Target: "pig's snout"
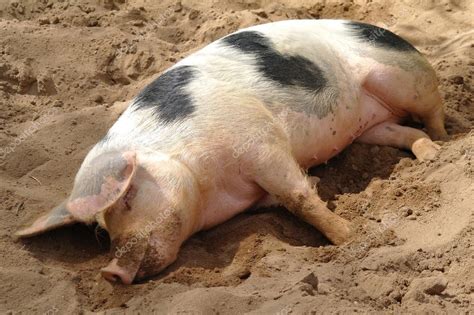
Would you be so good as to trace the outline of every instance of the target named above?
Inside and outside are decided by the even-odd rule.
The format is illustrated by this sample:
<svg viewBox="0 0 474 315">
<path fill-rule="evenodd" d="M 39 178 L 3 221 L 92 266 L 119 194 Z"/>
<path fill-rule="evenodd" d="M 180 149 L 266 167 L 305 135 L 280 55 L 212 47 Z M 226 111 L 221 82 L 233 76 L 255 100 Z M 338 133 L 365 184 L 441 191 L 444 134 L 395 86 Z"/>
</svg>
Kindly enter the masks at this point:
<svg viewBox="0 0 474 315">
<path fill-rule="evenodd" d="M 126 270 L 125 268 L 118 265 L 118 260 L 119 259 L 115 258 L 109 263 L 109 265 L 101 269 L 101 274 L 103 278 L 110 282 L 116 282 L 120 281 L 124 284 L 131 284 L 133 281 L 135 275 Z"/>
</svg>

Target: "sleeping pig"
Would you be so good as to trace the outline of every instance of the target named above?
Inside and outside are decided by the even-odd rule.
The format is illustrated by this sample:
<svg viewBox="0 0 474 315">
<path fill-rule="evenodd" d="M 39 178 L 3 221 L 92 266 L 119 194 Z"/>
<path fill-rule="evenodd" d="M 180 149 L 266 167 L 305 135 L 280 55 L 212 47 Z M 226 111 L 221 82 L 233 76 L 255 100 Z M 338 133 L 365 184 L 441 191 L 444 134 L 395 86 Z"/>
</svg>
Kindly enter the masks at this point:
<svg viewBox="0 0 474 315">
<path fill-rule="evenodd" d="M 250 27 L 221 38 L 179 62 L 156 78 L 135 97 L 118 120 L 87 155 L 76 176 L 73 190 L 67 199 L 48 214 L 40 217 L 29 227 L 16 233 L 21 237 L 28 237 L 62 226 L 78 222 L 89 223 L 96 222 L 110 234 L 113 259 L 101 272 L 105 279 L 127 284 L 158 273 L 175 261 L 181 244 L 196 232 L 210 228 L 252 207 L 262 204 L 278 203 L 317 229 L 336 245 L 350 240 L 353 229 L 350 222 L 330 211 L 321 199 L 305 172 L 309 167 L 326 162 L 354 141 L 409 149 L 421 161 L 435 158 L 439 146 L 430 139 L 445 139 L 444 115 L 435 72 L 424 57 L 411 44 L 389 31 L 369 24 L 342 20 L 290 20 Z M 427 132 L 401 125 L 407 117 L 417 119 L 424 123 Z"/>
</svg>

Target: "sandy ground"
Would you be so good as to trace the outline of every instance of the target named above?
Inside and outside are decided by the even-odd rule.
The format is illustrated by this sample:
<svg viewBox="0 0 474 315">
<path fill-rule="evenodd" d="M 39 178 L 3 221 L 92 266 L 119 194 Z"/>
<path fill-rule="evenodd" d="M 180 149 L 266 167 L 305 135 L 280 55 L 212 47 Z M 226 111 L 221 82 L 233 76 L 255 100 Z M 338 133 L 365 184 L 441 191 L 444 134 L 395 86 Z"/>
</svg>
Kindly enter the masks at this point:
<svg viewBox="0 0 474 315">
<path fill-rule="evenodd" d="M 0 313 L 79 314 L 94 312 L 110 314 L 132 313 L 181 314 L 314 314 L 363 312 L 467 314 L 474 312 L 474 232 L 474 107 L 472 103 L 474 63 L 474 2 L 470 0 L 336 1 L 254 1 L 152 1 L 140 0 L 64 1 L 1 0 L 0 7 L 0 209 Z M 370 22 L 387 27 L 408 39 L 428 57 L 438 74 L 447 111 L 447 129 L 453 139 L 443 144 L 437 161 L 420 163 L 408 152 L 386 147 L 353 145 L 327 164 L 313 169 L 312 173 L 322 177 L 318 187 L 322 196 L 337 213 L 358 223 L 364 238 L 353 244 L 340 247 L 331 246 L 320 233 L 281 209 L 245 213 L 216 228 L 196 235 L 185 244 L 176 262 L 160 275 L 146 282 L 130 286 L 112 285 L 100 278 L 98 270 L 109 261 L 107 236 L 99 233 L 96 238 L 93 227 L 75 226 L 24 241 L 14 240 L 12 233 L 60 202 L 69 192 L 76 171 L 89 148 L 101 138 L 123 109 L 123 102 L 130 99 L 159 73 L 180 59 L 217 38 L 245 26 L 288 18 L 346 18 Z"/>
</svg>

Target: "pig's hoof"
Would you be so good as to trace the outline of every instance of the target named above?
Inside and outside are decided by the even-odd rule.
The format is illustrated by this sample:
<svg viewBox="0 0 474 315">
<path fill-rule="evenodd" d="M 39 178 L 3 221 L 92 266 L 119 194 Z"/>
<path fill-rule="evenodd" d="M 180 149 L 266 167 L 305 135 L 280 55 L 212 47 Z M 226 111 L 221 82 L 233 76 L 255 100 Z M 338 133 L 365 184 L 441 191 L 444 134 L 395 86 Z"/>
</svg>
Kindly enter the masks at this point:
<svg viewBox="0 0 474 315">
<path fill-rule="evenodd" d="M 354 228 L 352 223 L 344 219 L 343 218 L 337 228 L 337 231 L 332 234 L 333 235 L 328 235 L 329 240 L 335 245 L 340 245 L 344 244 L 348 242 L 353 239 L 355 229 Z"/>
<path fill-rule="evenodd" d="M 441 141 L 445 142 L 449 140 L 450 140 L 450 136 L 449 136 L 444 128 L 440 129 L 429 129 L 428 127 L 428 133 L 430 137 L 433 141 Z"/>
<path fill-rule="evenodd" d="M 422 138 L 415 141 L 412 146 L 412 150 L 414 154 L 417 158 L 418 160 L 423 161 L 430 160 L 430 161 L 435 159 L 440 148 L 441 147 L 429 139 L 427 138 Z"/>
</svg>

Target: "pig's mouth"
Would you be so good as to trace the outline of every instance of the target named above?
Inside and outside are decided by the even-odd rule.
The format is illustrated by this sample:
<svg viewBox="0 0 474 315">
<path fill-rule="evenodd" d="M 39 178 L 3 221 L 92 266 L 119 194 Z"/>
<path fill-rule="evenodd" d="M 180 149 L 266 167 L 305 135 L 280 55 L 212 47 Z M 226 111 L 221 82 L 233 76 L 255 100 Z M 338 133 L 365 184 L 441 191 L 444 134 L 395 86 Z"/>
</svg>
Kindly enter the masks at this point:
<svg viewBox="0 0 474 315">
<path fill-rule="evenodd" d="M 120 282 L 124 284 L 131 284 L 135 281 L 138 281 L 157 274 L 167 267 L 176 259 L 178 246 L 169 246 L 170 244 L 157 239 L 152 236 L 139 243 L 135 243 L 133 247 L 129 248 L 129 251 L 119 251 L 124 247 L 115 247 L 115 256 L 107 266 L 101 269 L 102 277 L 112 283 Z M 129 241 L 125 244 L 130 243 L 130 239 Z"/>
<path fill-rule="evenodd" d="M 131 284 L 134 280 L 139 270 L 146 253 L 149 246 L 147 238 L 140 240 L 135 237 L 130 238 L 126 238 L 126 241 L 122 241 L 114 242 L 113 249 L 114 257 L 108 265 L 100 270 L 103 277 L 110 282 L 121 282 L 124 284 Z"/>
<path fill-rule="evenodd" d="M 101 273 L 103 278 L 110 282 L 115 283 L 131 284 L 135 281 L 139 281 L 151 275 L 147 273 L 144 269 L 138 267 L 136 271 L 120 266 L 117 258 L 114 258 L 107 266 L 101 269 Z"/>
<path fill-rule="evenodd" d="M 121 282 L 124 284 L 131 284 L 135 277 L 136 271 L 134 272 L 126 268 L 119 265 L 118 263 L 118 259 L 114 258 L 107 266 L 101 269 L 101 273 L 103 278 L 110 282 Z"/>
</svg>

